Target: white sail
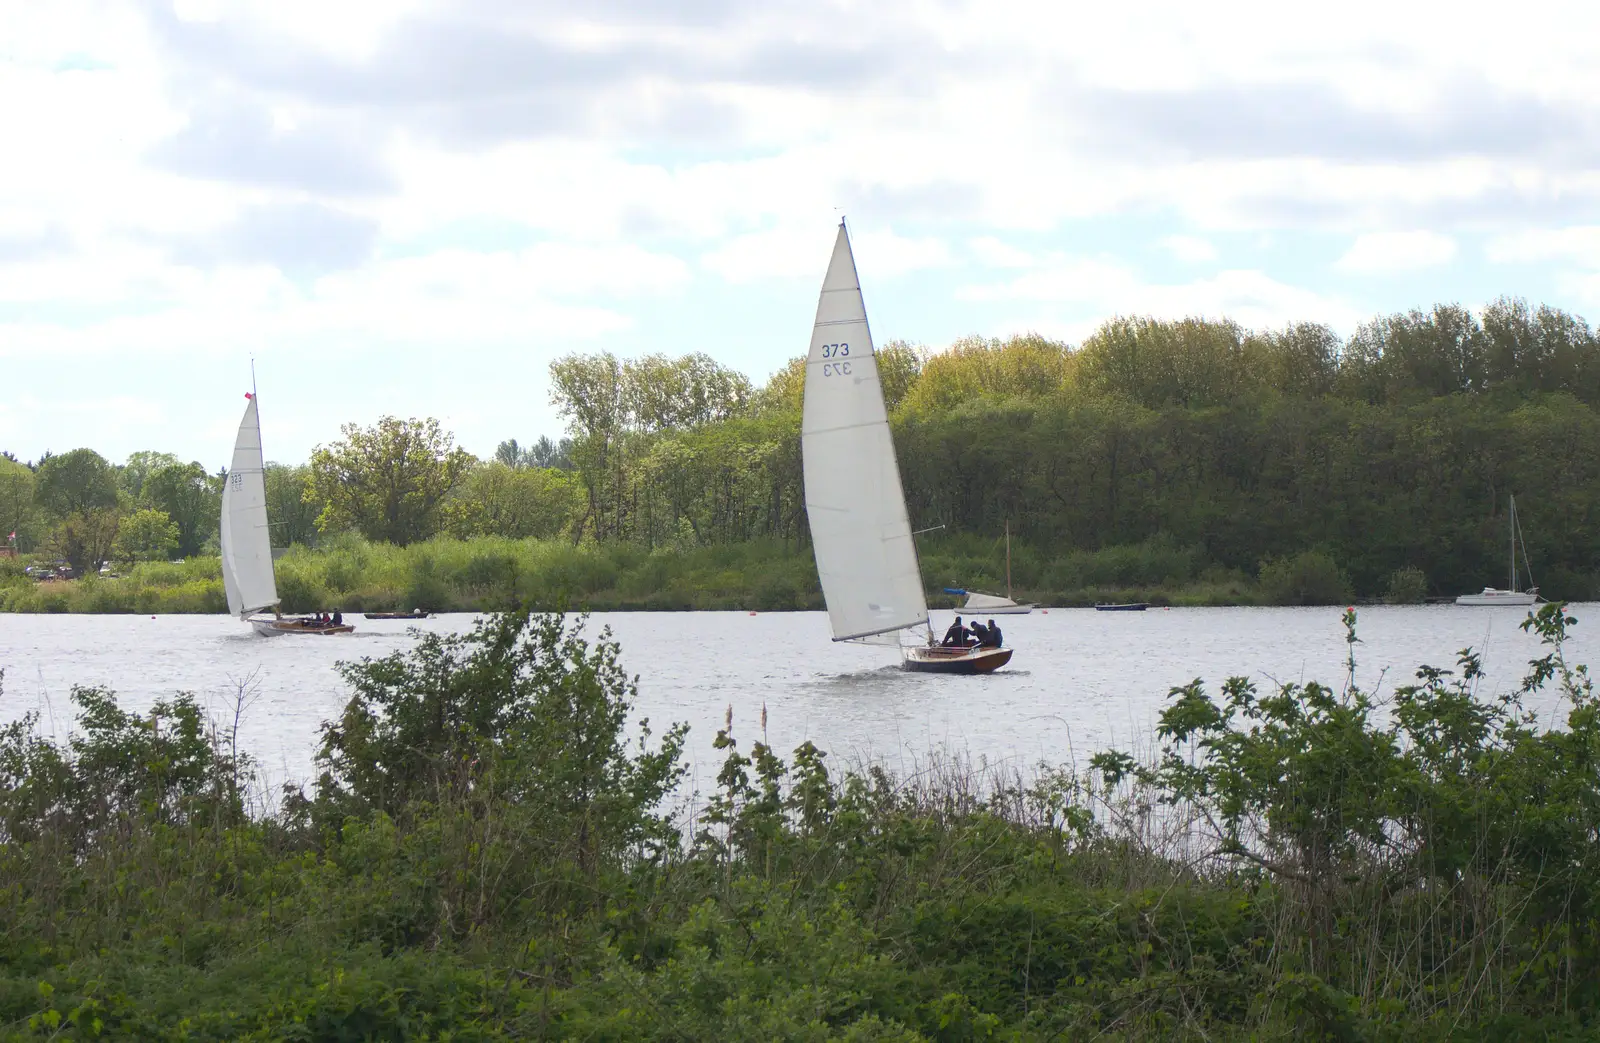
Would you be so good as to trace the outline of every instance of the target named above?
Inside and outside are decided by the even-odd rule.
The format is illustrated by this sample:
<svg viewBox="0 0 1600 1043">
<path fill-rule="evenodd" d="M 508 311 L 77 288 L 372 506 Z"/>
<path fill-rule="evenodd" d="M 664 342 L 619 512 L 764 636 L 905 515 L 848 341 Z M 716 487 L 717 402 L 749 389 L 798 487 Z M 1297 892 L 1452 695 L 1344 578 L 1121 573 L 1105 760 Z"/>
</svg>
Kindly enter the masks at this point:
<svg viewBox="0 0 1600 1043">
<path fill-rule="evenodd" d="M 256 399 L 251 396 L 241 422 L 222 498 L 220 540 L 223 579 L 230 612 L 242 617 L 277 605 L 279 600 L 275 587 L 266 504 L 264 466 Z"/>
<path fill-rule="evenodd" d="M 819 576 L 835 640 L 860 640 L 888 634 L 874 643 L 898 643 L 892 632 L 927 624 L 927 608 L 863 301 L 846 229 L 841 222 L 830 264 L 823 283 L 807 364 L 802 431 L 805 500 Z"/>
</svg>

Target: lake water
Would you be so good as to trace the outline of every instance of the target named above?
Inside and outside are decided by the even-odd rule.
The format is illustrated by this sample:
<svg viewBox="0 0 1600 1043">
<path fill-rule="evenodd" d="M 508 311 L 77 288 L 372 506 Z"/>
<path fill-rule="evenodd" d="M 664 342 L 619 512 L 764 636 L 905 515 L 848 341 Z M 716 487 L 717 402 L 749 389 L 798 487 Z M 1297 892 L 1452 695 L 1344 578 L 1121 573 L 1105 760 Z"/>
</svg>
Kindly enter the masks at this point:
<svg viewBox="0 0 1600 1043">
<path fill-rule="evenodd" d="M 591 634 L 610 626 L 628 671 L 639 676 L 638 713 L 650 718 L 657 733 L 670 720 L 690 723 L 690 756 L 702 792 L 720 762 L 709 746 L 729 707 L 743 748 L 757 737 L 764 704 L 770 743 L 783 755 L 807 739 L 831 754 L 830 763 L 871 758 L 903 772 L 926 762 L 930 751 L 954 752 L 982 762 L 1084 764 L 1091 753 L 1109 746 L 1147 752 L 1154 747 L 1153 724 L 1170 688 L 1200 676 L 1216 688 L 1229 675 L 1245 674 L 1262 683 L 1310 680 L 1341 686 L 1346 650 L 1339 608 L 1209 608 L 1102 614 L 1089 609 L 1056 609 L 998 620 L 1016 653 L 1009 667 L 983 678 L 903 673 L 893 650 L 831 642 L 824 613 L 602 613 L 590 617 Z M 231 716 L 236 685 L 249 679 L 255 695 L 241 725 L 241 744 L 256 756 L 267 784 L 310 778 L 319 725 L 339 713 L 348 695 L 334 665 L 410 645 L 409 628 L 451 632 L 466 629 L 473 617 L 455 613 L 419 622 L 354 620 L 359 630 L 348 636 L 263 638 L 226 616 L 0 615 L 0 666 L 5 672 L 0 720 L 39 710 L 46 726 L 62 734 L 70 719 L 72 685 L 108 685 L 133 710 L 180 691 L 193 691 L 218 715 Z M 1452 667 L 1458 650 L 1471 645 L 1483 652 L 1489 693 L 1514 688 L 1540 646 L 1519 628 L 1525 609 L 1431 606 L 1360 609 L 1357 681 L 1382 695 L 1411 680 L 1419 663 Z M 1600 628 L 1590 623 L 1595 605 L 1577 605 L 1568 661 L 1600 664 Z M 1532 708 L 1548 714 L 1558 709 L 1553 697 Z"/>
</svg>

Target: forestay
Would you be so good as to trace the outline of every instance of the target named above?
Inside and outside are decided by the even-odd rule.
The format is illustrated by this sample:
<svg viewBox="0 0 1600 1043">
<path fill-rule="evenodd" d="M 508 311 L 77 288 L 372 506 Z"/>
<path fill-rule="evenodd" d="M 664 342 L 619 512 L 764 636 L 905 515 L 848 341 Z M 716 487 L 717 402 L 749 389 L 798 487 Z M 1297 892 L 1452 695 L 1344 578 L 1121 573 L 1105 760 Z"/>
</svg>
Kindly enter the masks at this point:
<svg viewBox="0 0 1600 1043">
<path fill-rule="evenodd" d="M 231 464 L 222 495 L 220 541 L 223 580 L 230 612 L 241 617 L 279 604 L 275 587 L 267 513 L 263 457 L 256 399 L 251 396 L 239 428 Z"/>
<path fill-rule="evenodd" d="M 892 632 L 927 623 L 927 609 L 868 324 L 847 232 L 842 221 L 822 289 L 807 364 L 802 431 L 805 498 L 818 572 L 835 640 L 860 640 L 890 634 L 882 643 L 897 643 Z"/>
</svg>

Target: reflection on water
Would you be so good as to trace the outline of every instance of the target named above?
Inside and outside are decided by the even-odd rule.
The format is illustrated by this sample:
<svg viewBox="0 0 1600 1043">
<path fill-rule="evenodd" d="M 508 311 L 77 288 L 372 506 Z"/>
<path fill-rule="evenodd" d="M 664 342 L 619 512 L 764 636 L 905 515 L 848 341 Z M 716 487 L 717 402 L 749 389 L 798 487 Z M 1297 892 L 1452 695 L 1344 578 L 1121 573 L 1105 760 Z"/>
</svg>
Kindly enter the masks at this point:
<svg viewBox="0 0 1600 1043">
<path fill-rule="evenodd" d="M 991 676 L 959 677 L 902 672 L 892 649 L 831 642 L 824 613 L 607 613 L 590 618 L 591 635 L 609 626 L 629 671 L 639 676 L 638 710 L 658 733 L 669 721 L 688 721 L 696 777 L 705 781 L 716 774 L 711 741 L 731 706 L 735 734 L 746 748 L 758 735 L 762 706 L 767 707 L 767 740 L 783 754 L 808 739 L 831 754 L 830 763 L 875 759 L 900 770 L 919 765 L 929 750 L 945 748 L 987 761 L 1078 763 L 1108 745 L 1147 751 L 1155 746 L 1151 727 L 1170 689 L 1200 676 L 1214 686 L 1230 675 L 1245 674 L 1263 685 L 1313 679 L 1342 686 L 1346 648 L 1339 608 L 1279 609 L 1236 608 L 1112 613 L 1057 609 L 1006 620 L 1007 643 L 1018 649 L 1012 665 Z M 380 656 L 411 644 L 410 629 L 461 632 L 473 618 L 462 613 L 421 621 L 357 621 L 355 635 L 258 637 L 228 616 L 0 616 L 0 666 L 6 673 L 0 720 L 38 709 L 60 729 L 70 712 L 66 698 L 73 683 L 115 688 L 129 708 L 141 709 L 180 690 L 194 691 L 216 714 L 231 717 L 238 684 L 251 685 L 254 698 L 241 726 L 241 743 L 257 757 L 269 782 L 309 778 L 320 724 L 339 713 L 348 694 L 335 668 L 338 661 Z M 1535 639 L 1519 631 L 1522 609 L 1442 606 L 1362 608 L 1357 679 L 1384 694 L 1411 680 L 1418 664 L 1453 666 L 1458 650 L 1472 645 L 1484 653 L 1488 693 L 1514 687 L 1539 649 Z M 1568 660 L 1600 663 L 1600 638 L 1585 622 L 1592 606 L 1579 606 Z"/>
</svg>

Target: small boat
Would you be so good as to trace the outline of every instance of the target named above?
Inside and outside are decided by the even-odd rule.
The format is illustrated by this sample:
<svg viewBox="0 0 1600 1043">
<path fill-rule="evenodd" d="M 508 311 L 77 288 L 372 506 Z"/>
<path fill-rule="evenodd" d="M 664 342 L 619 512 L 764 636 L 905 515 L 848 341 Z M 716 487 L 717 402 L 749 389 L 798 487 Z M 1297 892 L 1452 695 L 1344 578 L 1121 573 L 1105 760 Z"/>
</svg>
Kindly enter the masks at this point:
<svg viewBox="0 0 1600 1043">
<path fill-rule="evenodd" d="M 1508 589 L 1485 587 L 1480 593 L 1461 595 L 1455 599 L 1455 604 L 1465 606 L 1510 606 L 1523 607 L 1535 605 L 1540 601 L 1537 586 L 1531 586 L 1526 590 L 1517 590 L 1517 550 L 1523 539 L 1517 517 L 1514 496 L 1509 499 L 1510 555 L 1510 576 Z M 1522 546 L 1524 569 L 1528 572 L 1531 584 L 1531 569 L 1527 568 L 1526 547 Z"/>
<path fill-rule="evenodd" d="M 1011 567 L 1009 532 L 1009 523 L 1007 520 L 1005 532 L 1006 564 L 1006 596 L 955 588 L 943 588 L 945 593 L 967 597 L 961 611 L 968 614 L 1028 614 L 1036 606 L 1030 603 L 1020 604 L 1012 598 Z"/>
<path fill-rule="evenodd" d="M 936 647 L 863 300 L 846 227 L 841 221 L 820 296 L 806 367 L 801 438 L 805 504 L 815 560 L 834 640 L 900 648 L 905 670 L 959 674 L 988 673 L 1010 660 L 1012 649 Z M 915 631 L 922 640 L 902 648 L 902 635 Z"/>
<path fill-rule="evenodd" d="M 1148 603 L 1097 603 L 1094 607 L 1096 611 L 1145 611 L 1148 607 Z"/>
<path fill-rule="evenodd" d="M 257 400 L 254 391 L 245 395 L 248 401 L 236 438 L 233 456 L 223 488 L 220 521 L 221 572 L 229 610 L 262 636 L 278 636 L 286 634 L 313 634 L 322 635 L 352 633 L 355 627 L 344 623 L 320 625 L 311 617 L 287 617 L 276 611 L 280 601 L 276 590 L 267 513 L 263 455 Z"/>
<path fill-rule="evenodd" d="M 423 619 L 430 618 L 433 613 L 426 611 L 417 610 L 410 612 L 363 612 L 364 618 L 371 620 Z"/>
<path fill-rule="evenodd" d="M 275 636 L 283 634 L 312 634 L 323 635 L 346 634 L 354 632 L 354 626 L 346 623 L 332 624 L 320 624 L 312 617 L 283 617 L 271 618 L 259 617 L 248 620 L 256 632 L 265 636 Z"/>
<path fill-rule="evenodd" d="M 971 648 L 934 646 L 909 646 L 905 651 L 903 668 L 911 671 L 968 674 L 989 673 L 1008 663 L 1011 658 L 1013 650 L 1009 648 Z"/>
</svg>

